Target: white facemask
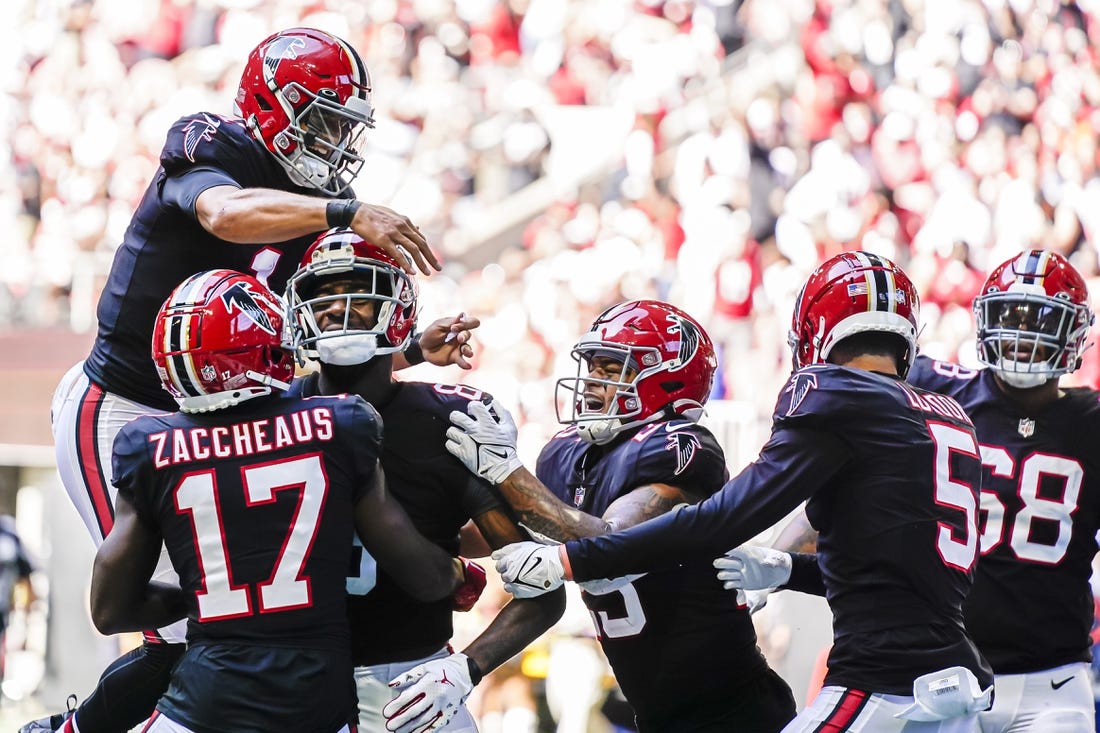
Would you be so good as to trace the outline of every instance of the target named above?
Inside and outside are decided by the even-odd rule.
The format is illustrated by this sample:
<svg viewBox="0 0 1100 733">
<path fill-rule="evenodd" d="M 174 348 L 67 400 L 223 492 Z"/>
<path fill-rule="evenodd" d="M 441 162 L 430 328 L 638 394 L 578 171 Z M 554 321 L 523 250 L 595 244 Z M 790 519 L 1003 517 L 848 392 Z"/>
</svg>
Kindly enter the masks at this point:
<svg viewBox="0 0 1100 733">
<path fill-rule="evenodd" d="M 317 339 L 314 346 L 321 362 L 335 366 L 350 366 L 366 363 L 375 356 L 378 350 L 377 345 L 377 338 L 373 335 L 356 334 L 352 333 Z"/>
</svg>

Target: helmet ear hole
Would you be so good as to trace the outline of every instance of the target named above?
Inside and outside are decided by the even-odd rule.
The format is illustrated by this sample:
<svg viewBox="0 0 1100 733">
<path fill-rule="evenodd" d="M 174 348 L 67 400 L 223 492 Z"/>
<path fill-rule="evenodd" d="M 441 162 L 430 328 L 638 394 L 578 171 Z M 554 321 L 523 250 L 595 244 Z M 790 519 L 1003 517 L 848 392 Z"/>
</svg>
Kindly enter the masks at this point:
<svg viewBox="0 0 1100 733">
<path fill-rule="evenodd" d="M 254 95 L 254 99 L 257 106 L 261 109 L 265 111 L 271 111 L 273 108 L 266 99 L 259 95 Z"/>
</svg>

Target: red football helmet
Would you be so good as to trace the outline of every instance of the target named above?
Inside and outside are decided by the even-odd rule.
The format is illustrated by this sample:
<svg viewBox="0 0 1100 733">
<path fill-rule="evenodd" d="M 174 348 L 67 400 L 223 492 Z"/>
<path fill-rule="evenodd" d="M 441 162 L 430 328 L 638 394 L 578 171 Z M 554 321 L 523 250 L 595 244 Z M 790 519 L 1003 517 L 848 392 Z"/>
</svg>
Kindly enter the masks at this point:
<svg viewBox="0 0 1100 733">
<path fill-rule="evenodd" d="M 794 369 L 813 364 L 825 363 L 833 347 L 842 339 L 863 332 L 879 332 L 896 334 L 905 341 L 907 347 L 898 371 L 904 377 L 915 358 L 918 328 L 919 298 L 915 288 L 907 275 L 890 260 L 868 252 L 854 251 L 834 256 L 821 265 L 810 275 L 797 300 L 788 341 L 793 353 Z"/>
<path fill-rule="evenodd" d="M 1089 306 L 1089 298 L 1085 281 L 1065 257 L 1057 253 L 1031 249 L 1002 263 L 991 273 L 974 303 L 979 361 L 992 369 L 1009 385 L 1023 389 L 1032 388 L 1079 368 L 1089 330 L 1094 318 Z"/>
<path fill-rule="evenodd" d="M 295 183 L 323 191 L 334 196 L 344 194 L 364 163 L 358 151 L 365 129 L 373 126 L 370 76 L 361 58 L 349 44 L 325 32 L 309 28 L 292 28 L 272 35 L 257 46 L 248 57 L 235 101 L 236 111 L 245 121 L 250 131 L 284 167 Z"/>
<path fill-rule="evenodd" d="M 203 412 L 228 407 L 249 399 L 270 394 L 273 388 L 287 390 L 294 373 L 294 361 L 291 353 L 282 346 L 284 336 L 284 308 L 280 299 L 254 277 L 229 270 L 219 269 L 199 273 L 182 282 L 170 295 L 157 314 L 152 345 L 152 355 L 163 386 L 178 402 L 182 412 Z"/>
<path fill-rule="evenodd" d="M 323 233 L 307 250 L 298 270 L 288 281 L 286 292 L 293 332 L 293 346 L 301 356 L 336 365 L 364 364 L 378 354 L 389 354 L 404 350 L 415 327 L 418 308 L 418 286 L 391 255 L 366 241 L 349 229 L 337 228 Z M 324 331 L 318 324 L 316 314 L 328 308 L 334 300 L 343 303 L 343 328 Z M 353 328 L 350 323 L 353 304 L 372 303 L 375 321 L 369 328 Z M 340 293 L 315 295 L 324 281 L 342 277 L 356 279 L 354 287 Z"/>
<path fill-rule="evenodd" d="M 578 365 L 577 376 L 557 380 L 556 388 L 563 399 L 558 400 L 558 419 L 560 423 L 577 425 L 580 436 L 590 443 L 601 444 L 608 442 L 624 429 L 674 415 L 697 421 L 703 416 L 703 406 L 709 397 L 717 366 L 716 354 L 709 336 L 693 318 L 675 306 L 654 300 L 639 300 L 621 303 L 604 311 L 575 345 L 572 354 Z M 587 408 L 584 394 L 586 385 L 597 384 L 616 389 L 612 403 L 606 411 Z M 625 366 L 618 380 L 593 377 L 591 373 L 591 360 L 600 356 L 613 358 Z"/>
</svg>

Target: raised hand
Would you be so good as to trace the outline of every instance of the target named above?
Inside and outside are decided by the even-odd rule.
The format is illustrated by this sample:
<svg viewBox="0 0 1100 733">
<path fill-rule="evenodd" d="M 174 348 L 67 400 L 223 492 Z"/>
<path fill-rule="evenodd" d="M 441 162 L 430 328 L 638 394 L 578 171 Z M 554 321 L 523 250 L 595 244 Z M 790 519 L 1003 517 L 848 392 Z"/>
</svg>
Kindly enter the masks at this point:
<svg viewBox="0 0 1100 733">
<path fill-rule="evenodd" d="M 441 318 L 434 321 L 420 334 L 419 343 L 425 361 L 437 366 L 447 366 L 454 364 L 465 370 L 472 369 L 472 364 L 469 360 L 473 355 L 473 349 L 470 343 L 471 331 L 482 325 L 477 317 L 469 317 L 464 312 L 454 317 Z"/>
<path fill-rule="evenodd" d="M 452 411 L 449 417 L 454 426 L 447 430 L 446 449 L 454 455 L 472 472 L 497 485 L 522 466 L 516 452 L 517 429 L 511 415 L 494 400 L 490 406 L 478 401 L 470 401 L 466 415 L 460 411 Z"/>
<path fill-rule="evenodd" d="M 361 202 L 354 215 L 350 228 L 367 241 L 383 249 L 398 261 L 410 275 L 415 275 L 415 270 L 407 261 L 410 257 L 420 272 L 429 276 L 433 269 L 437 271 L 441 269 L 440 262 L 417 227 L 406 217 L 387 207 Z"/>
</svg>

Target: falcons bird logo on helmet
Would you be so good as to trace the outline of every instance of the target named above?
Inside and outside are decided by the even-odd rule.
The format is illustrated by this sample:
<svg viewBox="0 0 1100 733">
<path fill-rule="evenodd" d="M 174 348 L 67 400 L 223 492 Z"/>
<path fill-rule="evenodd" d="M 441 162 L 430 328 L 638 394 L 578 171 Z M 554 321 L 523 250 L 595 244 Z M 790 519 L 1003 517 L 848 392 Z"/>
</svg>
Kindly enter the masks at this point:
<svg viewBox="0 0 1100 733">
<path fill-rule="evenodd" d="M 221 298 L 227 312 L 232 314 L 234 309 L 238 310 L 257 326 L 267 333 L 274 335 L 276 332 L 267 314 L 256 301 L 257 294 L 253 293 L 244 283 L 235 283 L 222 294 Z"/>
</svg>

